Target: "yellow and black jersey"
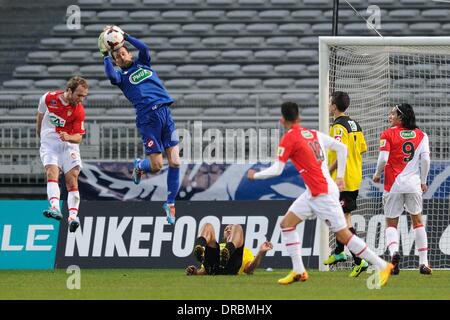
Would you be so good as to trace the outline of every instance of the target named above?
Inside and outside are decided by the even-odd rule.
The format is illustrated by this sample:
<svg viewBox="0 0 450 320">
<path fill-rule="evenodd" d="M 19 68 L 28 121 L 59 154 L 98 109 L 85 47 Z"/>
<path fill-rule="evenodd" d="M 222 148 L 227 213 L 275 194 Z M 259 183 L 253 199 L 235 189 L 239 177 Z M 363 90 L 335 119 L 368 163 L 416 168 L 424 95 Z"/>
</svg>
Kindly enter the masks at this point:
<svg viewBox="0 0 450 320">
<path fill-rule="evenodd" d="M 243 248 L 242 257 L 242 261 L 236 261 L 236 265 L 240 262 L 241 262 L 238 274 L 243 274 L 246 266 L 247 266 L 247 264 L 253 261 L 254 257 L 251 250 L 249 248 L 245 247 Z M 220 250 L 221 250 L 225 247 L 226 243 L 220 243 Z M 236 258 L 240 257 L 240 255 L 236 255 Z"/>
<path fill-rule="evenodd" d="M 329 131 L 330 136 L 343 143 L 348 147 L 348 154 L 344 179 L 345 183 L 345 187 L 344 191 L 354 191 L 359 189 L 362 181 L 362 154 L 368 150 L 362 130 L 359 124 L 348 116 L 344 115 L 336 118 Z M 328 165 L 331 166 L 337 159 L 335 151 L 330 150 L 328 154 Z M 336 169 L 332 173 L 332 178 L 336 180 Z"/>
</svg>

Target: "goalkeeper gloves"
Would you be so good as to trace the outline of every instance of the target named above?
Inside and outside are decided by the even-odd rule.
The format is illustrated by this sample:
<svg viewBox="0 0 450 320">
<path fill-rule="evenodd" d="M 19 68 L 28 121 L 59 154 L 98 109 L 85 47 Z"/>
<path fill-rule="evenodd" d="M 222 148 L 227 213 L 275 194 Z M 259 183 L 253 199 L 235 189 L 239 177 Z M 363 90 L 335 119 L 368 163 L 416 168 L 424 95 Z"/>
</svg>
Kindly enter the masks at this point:
<svg viewBox="0 0 450 320">
<path fill-rule="evenodd" d="M 101 54 L 105 57 L 109 55 L 109 52 L 107 47 L 104 42 L 104 32 L 102 32 L 99 37 L 98 40 L 98 47 Z"/>
</svg>

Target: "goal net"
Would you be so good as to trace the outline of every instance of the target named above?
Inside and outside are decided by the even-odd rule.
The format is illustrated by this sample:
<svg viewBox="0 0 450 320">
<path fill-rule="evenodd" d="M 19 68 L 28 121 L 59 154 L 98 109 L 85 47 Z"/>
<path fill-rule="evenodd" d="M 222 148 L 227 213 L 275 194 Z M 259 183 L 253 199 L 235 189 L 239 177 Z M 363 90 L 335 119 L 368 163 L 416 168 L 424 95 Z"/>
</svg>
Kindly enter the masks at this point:
<svg viewBox="0 0 450 320">
<path fill-rule="evenodd" d="M 413 105 L 419 127 L 429 135 L 431 152 L 431 167 L 428 180 L 429 191 L 424 196 L 423 216 L 428 238 L 428 252 L 429 262 L 432 268 L 450 268 L 450 72 L 450 38 L 444 37 L 431 38 L 419 37 L 386 38 L 364 37 L 320 37 L 320 112 L 320 130 L 327 133 L 329 124 L 328 112 L 329 94 L 336 90 L 348 92 L 351 102 L 347 113 L 360 123 L 368 145 L 368 150 L 363 157 L 363 180 L 357 202 L 358 208 L 352 215 L 353 224 L 358 233 L 378 255 L 387 258 L 385 235 L 385 223 L 381 198 L 384 185 L 372 183 L 371 179 L 376 167 L 380 133 L 389 127 L 388 114 L 393 105 L 404 102 Z M 419 264 L 410 217 L 404 212 L 399 221 L 401 263 L 399 268 L 408 269 L 417 269 Z M 322 225 L 320 264 L 335 247 L 335 237 Z M 350 268 L 352 259 L 349 253 L 348 262 L 340 264 L 336 268 Z M 321 271 L 327 269 L 320 266 Z"/>
</svg>

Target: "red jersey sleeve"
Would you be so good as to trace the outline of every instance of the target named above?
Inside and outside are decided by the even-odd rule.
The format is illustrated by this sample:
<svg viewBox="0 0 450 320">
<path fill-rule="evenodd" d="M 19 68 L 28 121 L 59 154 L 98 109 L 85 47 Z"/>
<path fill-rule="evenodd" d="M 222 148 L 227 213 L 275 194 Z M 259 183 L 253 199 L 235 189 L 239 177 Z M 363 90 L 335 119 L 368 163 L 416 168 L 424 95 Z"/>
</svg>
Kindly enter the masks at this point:
<svg viewBox="0 0 450 320">
<path fill-rule="evenodd" d="M 289 134 L 287 134 L 283 136 L 279 145 L 277 153 L 278 159 L 281 162 L 286 163 L 289 159 L 291 155 L 293 147 L 292 141 Z"/>
<path fill-rule="evenodd" d="M 72 134 L 85 134 L 84 122 L 85 118 L 85 112 L 83 107 L 81 106 L 73 123 L 73 127 Z"/>
<path fill-rule="evenodd" d="M 388 130 L 386 130 L 381 134 L 380 139 L 380 146 L 379 150 L 382 151 L 390 151 L 390 141 L 389 137 Z"/>
</svg>

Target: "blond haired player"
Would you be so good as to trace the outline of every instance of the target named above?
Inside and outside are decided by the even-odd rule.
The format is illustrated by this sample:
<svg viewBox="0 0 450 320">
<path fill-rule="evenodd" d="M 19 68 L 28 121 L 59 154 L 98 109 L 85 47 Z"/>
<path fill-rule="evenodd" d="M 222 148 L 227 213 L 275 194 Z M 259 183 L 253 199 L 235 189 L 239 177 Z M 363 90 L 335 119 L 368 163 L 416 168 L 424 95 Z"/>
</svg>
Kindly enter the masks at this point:
<svg viewBox="0 0 450 320">
<path fill-rule="evenodd" d="M 47 180 L 47 194 L 50 205 L 49 209 L 42 212 L 46 217 L 61 220 L 62 216 L 59 203 L 60 199 L 59 176 L 61 170 L 64 174 L 68 195 L 67 201 L 69 212 L 68 222 L 70 232 L 75 232 L 79 226 L 78 211 L 80 200 L 78 188 L 78 177 L 82 166 L 81 161 L 79 146 L 85 133 L 84 125 L 85 113 L 82 102 L 88 93 L 88 85 L 86 80 L 80 77 L 73 77 L 67 83 L 66 89 L 46 93 L 40 98 L 37 116 L 37 134 L 40 139 L 40 157 L 45 169 Z"/>
</svg>

